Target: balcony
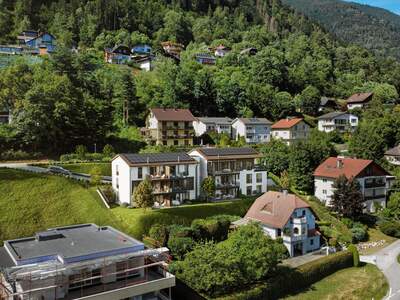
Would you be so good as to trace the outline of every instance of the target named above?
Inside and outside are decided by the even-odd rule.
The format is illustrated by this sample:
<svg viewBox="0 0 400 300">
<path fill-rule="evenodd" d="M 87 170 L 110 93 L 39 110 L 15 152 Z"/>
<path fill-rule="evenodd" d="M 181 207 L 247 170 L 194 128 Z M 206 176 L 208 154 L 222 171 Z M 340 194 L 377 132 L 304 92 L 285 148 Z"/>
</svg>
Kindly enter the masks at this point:
<svg viewBox="0 0 400 300">
<path fill-rule="evenodd" d="M 386 184 L 385 180 L 379 179 L 375 179 L 373 180 L 367 181 L 366 179 L 365 184 L 365 188 L 370 188 L 385 187 L 386 185 Z"/>
<path fill-rule="evenodd" d="M 305 235 L 282 235 L 283 241 L 291 243 L 299 241 L 306 240 L 308 238 L 307 234 L 303 234 Z"/>
<path fill-rule="evenodd" d="M 239 182 L 228 182 L 224 183 L 220 183 L 216 184 L 216 189 L 223 189 L 238 188 L 240 186 Z"/>
<path fill-rule="evenodd" d="M 307 224 L 307 218 L 305 217 L 302 217 L 298 218 L 293 218 L 293 224 L 298 224 L 302 225 Z"/>
</svg>

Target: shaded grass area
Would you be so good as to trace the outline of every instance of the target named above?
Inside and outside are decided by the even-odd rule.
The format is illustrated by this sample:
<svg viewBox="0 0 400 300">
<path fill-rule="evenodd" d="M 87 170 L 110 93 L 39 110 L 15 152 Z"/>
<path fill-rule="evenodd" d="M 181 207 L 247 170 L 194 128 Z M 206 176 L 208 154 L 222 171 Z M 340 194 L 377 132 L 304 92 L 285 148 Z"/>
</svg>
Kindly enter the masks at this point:
<svg viewBox="0 0 400 300">
<path fill-rule="evenodd" d="M 201 204 L 183 205 L 178 207 L 159 209 L 157 210 L 133 209 L 118 207 L 112 208 L 112 213 L 116 216 L 117 220 L 124 223 L 128 233 L 137 238 L 142 238 L 143 234 L 147 234 L 152 225 L 157 224 L 163 224 L 167 225 L 174 224 L 190 225 L 193 220 L 199 218 L 204 218 L 215 215 L 224 214 L 244 216 L 254 200 L 252 197 L 247 199 L 220 203 L 207 203 Z"/>
<path fill-rule="evenodd" d="M 33 164 L 31 165 L 36 165 L 40 167 L 46 168 L 52 165 L 57 165 L 62 167 L 73 172 L 87 174 L 91 174 L 94 168 L 99 168 L 101 172 L 101 175 L 106 176 L 111 176 L 112 174 L 111 167 L 111 163 L 104 163 L 100 162 L 92 163 L 94 162 L 89 162 L 87 163 L 65 163 L 43 164 Z"/>
<path fill-rule="evenodd" d="M 5 240 L 33 235 L 37 231 L 46 229 L 51 227 L 83 223 L 95 223 L 101 225 L 110 225 L 123 230 L 123 223 L 119 222 L 102 203 L 94 188 L 87 189 L 79 183 L 60 176 L 45 175 L 0 168 L 0 205 L 1 209 L 0 220 L 0 243 Z"/>
<path fill-rule="evenodd" d="M 384 276 L 375 265 L 367 264 L 359 268 L 354 267 L 338 271 L 309 287 L 307 290 L 292 296 L 283 298 L 287 300 L 303 300 L 326 299 L 341 299 L 345 300 L 352 299 L 356 300 L 357 299 L 381 299 L 386 295 L 388 288 L 387 282 Z"/>
</svg>

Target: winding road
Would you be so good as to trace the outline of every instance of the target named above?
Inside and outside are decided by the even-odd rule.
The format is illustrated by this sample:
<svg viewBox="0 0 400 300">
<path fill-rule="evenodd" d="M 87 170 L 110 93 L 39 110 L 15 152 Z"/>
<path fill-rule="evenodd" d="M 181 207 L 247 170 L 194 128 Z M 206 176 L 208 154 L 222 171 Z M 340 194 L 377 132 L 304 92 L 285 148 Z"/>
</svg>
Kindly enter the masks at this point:
<svg viewBox="0 0 400 300">
<path fill-rule="evenodd" d="M 400 255 L 400 240 L 397 241 L 384 248 L 373 255 L 365 256 L 361 256 L 360 259 L 361 261 L 375 264 L 385 275 L 389 284 L 389 291 L 384 300 L 400 300 L 400 265 L 396 258 Z"/>
</svg>

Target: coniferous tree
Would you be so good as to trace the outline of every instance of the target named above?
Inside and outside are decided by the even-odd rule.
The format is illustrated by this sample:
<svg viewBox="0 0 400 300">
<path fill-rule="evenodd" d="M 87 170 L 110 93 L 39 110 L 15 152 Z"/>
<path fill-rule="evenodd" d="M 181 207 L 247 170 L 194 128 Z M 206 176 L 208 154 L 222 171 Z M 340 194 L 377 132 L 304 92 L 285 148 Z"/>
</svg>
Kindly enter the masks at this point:
<svg viewBox="0 0 400 300">
<path fill-rule="evenodd" d="M 363 197 L 360 189 L 360 185 L 357 180 L 353 178 L 347 179 L 345 175 L 341 175 L 335 182 L 333 186 L 335 190 L 331 202 L 333 210 L 335 211 L 344 217 L 353 219 L 358 216 L 362 214 L 363 208 Z"/>
<path fill-rule="evenodd" d="M 145 179 L 136 187 L 132 196 L 132 202 L 134 202 L 137 207 L 144 208 L 149 208 L 153 207 L 155 201 L 152 188 L 151 182 L 147 179 Z"/>
</svg>

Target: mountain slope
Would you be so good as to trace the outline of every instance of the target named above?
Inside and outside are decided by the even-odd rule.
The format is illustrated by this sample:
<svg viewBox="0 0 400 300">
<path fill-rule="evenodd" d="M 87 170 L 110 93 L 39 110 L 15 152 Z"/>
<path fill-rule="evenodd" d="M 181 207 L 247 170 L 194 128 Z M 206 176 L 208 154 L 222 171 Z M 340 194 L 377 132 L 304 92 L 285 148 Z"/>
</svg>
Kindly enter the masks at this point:
<svg viewBox="0 0 400 300">
<path fill-rule="evenodd" d="M 311 19 L 317 22 L 340 39 L 349 43 L 353 43 L 374 51 L 378 54 L 384 56 L 390 55 L 400 59 L 400 16 L 383 9 L 365 5 L 337 0 L 281 0 L 285 4 L 291 6 L 299 12 L 303 13 Z"/>
</svg>

